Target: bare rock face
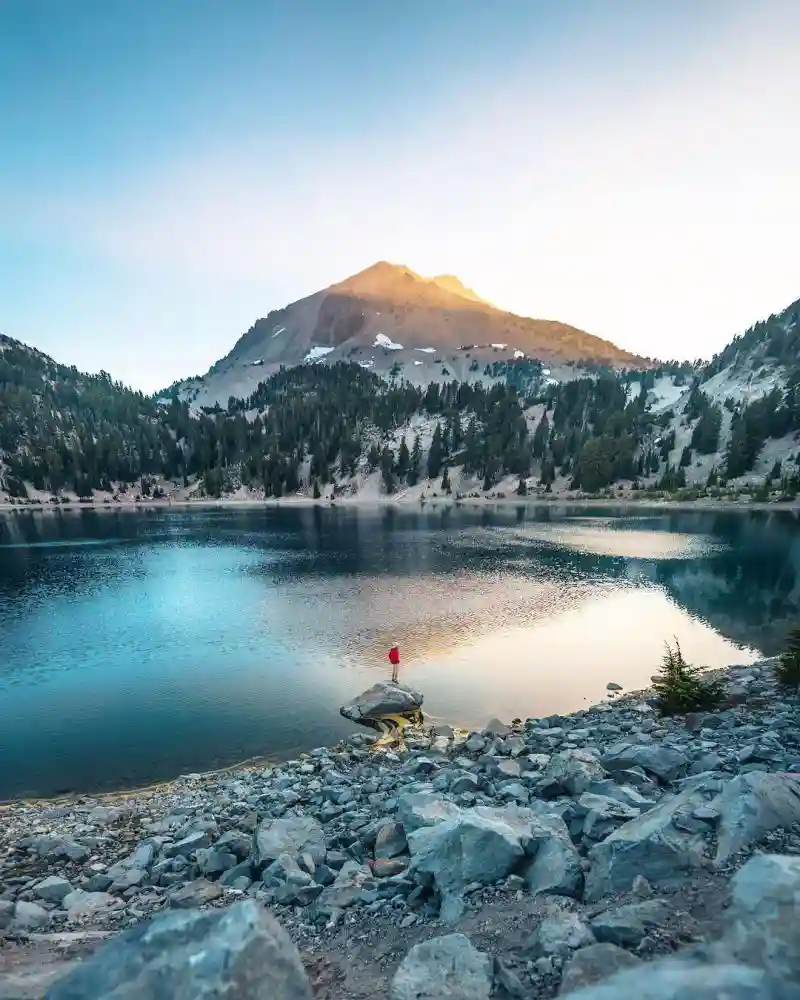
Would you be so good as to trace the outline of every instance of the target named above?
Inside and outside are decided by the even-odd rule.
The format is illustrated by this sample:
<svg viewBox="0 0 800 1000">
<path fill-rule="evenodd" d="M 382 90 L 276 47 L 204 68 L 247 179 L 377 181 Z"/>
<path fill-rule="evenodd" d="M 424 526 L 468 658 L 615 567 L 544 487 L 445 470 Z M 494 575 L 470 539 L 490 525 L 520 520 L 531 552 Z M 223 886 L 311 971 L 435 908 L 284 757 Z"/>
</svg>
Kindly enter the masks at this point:
<svg viewBox="0 0 800 1000">
<path fill-rule="evenodd" d="M 168 997 L 206 1000 L 312 1000 L 312 991 L 296 948 L 276 920 L 259 904 L 249 899 L 221 910 L 168 912 L 128 930 L 112 940 L 48 990 L 45 1000 L 164 1000 Z"/>
<path fill-rule="evenodd" d="M 365 723 L 392 715 L 409 715 L 419 712 L 423 703 L 423 695 L 407 686 L 381 680 L 340 708 L 340 714 L 351 721 L 358 723 Z"/>
</svg>

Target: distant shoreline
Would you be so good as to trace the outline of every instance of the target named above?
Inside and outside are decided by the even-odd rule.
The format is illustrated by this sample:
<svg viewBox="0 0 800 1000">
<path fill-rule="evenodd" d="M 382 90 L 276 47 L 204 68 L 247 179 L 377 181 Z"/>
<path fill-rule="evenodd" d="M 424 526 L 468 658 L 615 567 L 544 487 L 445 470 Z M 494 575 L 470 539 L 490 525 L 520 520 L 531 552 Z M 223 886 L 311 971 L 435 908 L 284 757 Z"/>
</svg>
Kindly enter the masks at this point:
<svg viewBox="0 0 800 1000">
<path fill-rule="evenodd" d="M 159 510 L 223 509 L 248 510 L 320 506 L 327 507 L 379 508 L 390 506 L 412 508 L 465 506 L 472 507 L 499 506 L 503 507 L 570 508 L 676 511 L 761 511 L 759 512 L 800 511 L 800 499 L 782 503 L 755 501 L 745 502 L 723 499 L 676 500 L 640 499 L 583 499 L 568 497 L 548 498 L 512 495 L 501 498 L 465 497 L 461 499 L 445 496 L 425 499 L 424 504 L 417 498 L 406 500 L 389 496 L 375 498 L 341 497 L 334 500 L 303 497 L 288 497 L 263 499 L 206 498 L 194 500 L 158 500 L 128 501 L 115 503 L 71 501 L 57 504 L 22 504 L 0 503 L 0 512 L 22 512 L 53 513 L 59 511 L 93 510 L 105 512 Z"/>
</svg>

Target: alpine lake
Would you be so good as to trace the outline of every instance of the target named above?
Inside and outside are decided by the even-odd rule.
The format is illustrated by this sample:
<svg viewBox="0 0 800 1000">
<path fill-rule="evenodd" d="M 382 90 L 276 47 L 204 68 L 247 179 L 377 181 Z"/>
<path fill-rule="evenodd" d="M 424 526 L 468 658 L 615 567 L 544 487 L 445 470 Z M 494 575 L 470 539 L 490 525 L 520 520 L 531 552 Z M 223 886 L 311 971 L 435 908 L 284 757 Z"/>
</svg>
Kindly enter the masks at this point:
<svg viewBox="0 0 800 1000">
<path fill-rule="evenodd" d="M 133 787 L 255 758 L 280 759 L 339 740 L 356 728 L 339 716 L 339 705 L 390 672 L 386 651 L 396 643 L 401 653 L 400 679 L 425 693 L 425 718 L 470 728 L 483 726 L 492 716 L 505 720 L 569 712 L 606 698 L 609 681 L 628 690 L 648 686 L 668 643 L 678 641 L 687 660 L 701 666 L 747 663 L 778 651 L 797 618 L 800 588 L 800 520 L 795 512 L 582 508 L 575 505 L 439 505 L 410 508 L 403 505 L 52 511 L 15 510 L 0 515 L 0 799 Z"/>
</svg>

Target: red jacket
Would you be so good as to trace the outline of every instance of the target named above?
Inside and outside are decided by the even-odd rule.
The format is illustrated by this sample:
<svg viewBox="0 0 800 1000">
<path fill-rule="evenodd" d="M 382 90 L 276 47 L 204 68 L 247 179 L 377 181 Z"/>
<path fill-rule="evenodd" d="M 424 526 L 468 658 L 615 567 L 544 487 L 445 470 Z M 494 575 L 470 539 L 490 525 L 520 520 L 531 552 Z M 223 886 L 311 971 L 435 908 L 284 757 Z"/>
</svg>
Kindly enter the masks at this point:
<svg viewBox="0 0 800 1000">
<path fill-rule="evenodd" d="M 390 663 L 395 666 L 399 664 L 400 660 L 399 650 L 395 645 L 390 650 L 388 656 Z"/>
</svg>

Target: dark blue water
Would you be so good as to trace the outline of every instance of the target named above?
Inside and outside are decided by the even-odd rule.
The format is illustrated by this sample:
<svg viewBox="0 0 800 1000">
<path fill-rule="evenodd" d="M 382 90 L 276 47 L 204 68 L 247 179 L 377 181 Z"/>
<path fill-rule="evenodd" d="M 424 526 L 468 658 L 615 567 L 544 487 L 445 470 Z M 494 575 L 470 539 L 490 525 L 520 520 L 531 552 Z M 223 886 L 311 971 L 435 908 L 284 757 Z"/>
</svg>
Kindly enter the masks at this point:
<svg viewBox="0 0 800 1000">
<path fill-rule="evenodd" d="M 610 517 L 607 513 L 508 508 L 372 509 L 309 507 L 265 510 L 16 512 L 0 517 L 0 797 L 127 786 L 225 765 L 255 756 L 282 756 L 334 741 L 353 728 L 337 715 L 340 703 L 389 671 L 385 653 L 393 641 L 401 645 L 403 678 L 423 690 L 431 716 L 466 725 L 479 725 L 492 717 L 534 716 L 573 709 L 604 697 L 608 680 L 630 687 L 644 685 L 658 664 L 665 640 L 677 635 L 688 658 L 710 665 L 751 659 L 758 648 L 773 652 L 796 613 L 800 532 L 792 515 L 694 514 Z"/>
</svg>

